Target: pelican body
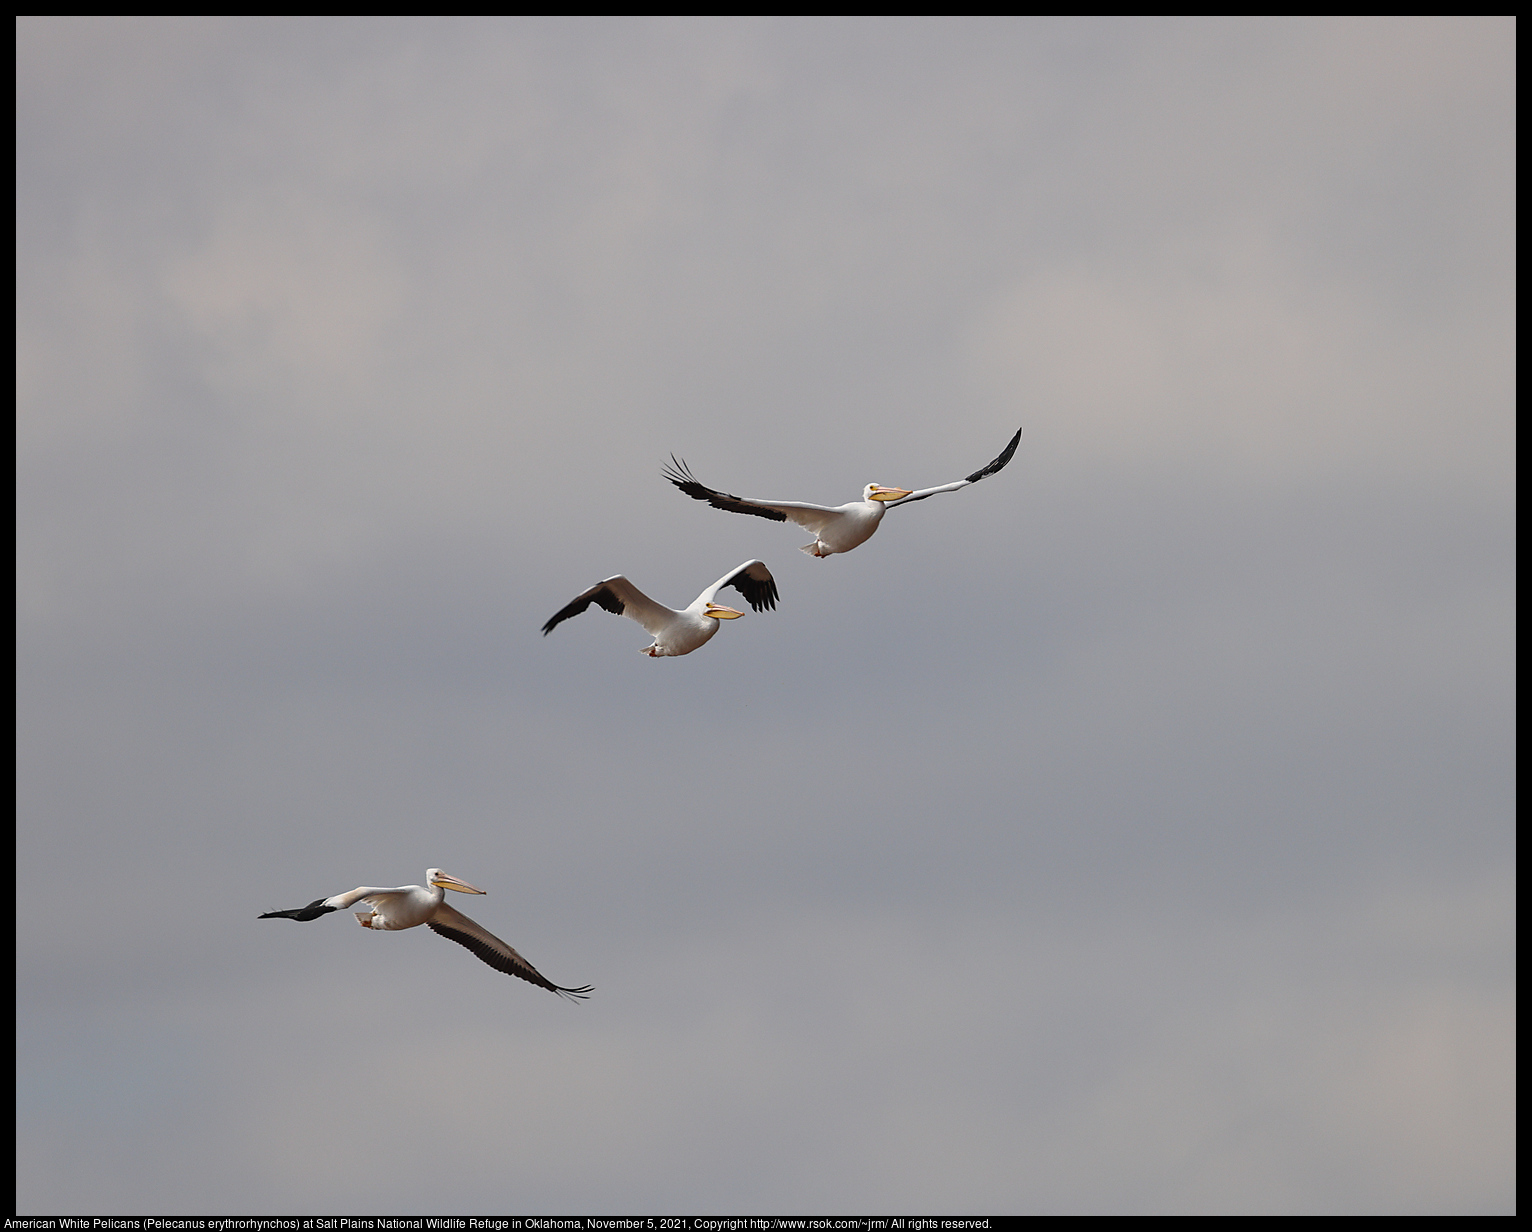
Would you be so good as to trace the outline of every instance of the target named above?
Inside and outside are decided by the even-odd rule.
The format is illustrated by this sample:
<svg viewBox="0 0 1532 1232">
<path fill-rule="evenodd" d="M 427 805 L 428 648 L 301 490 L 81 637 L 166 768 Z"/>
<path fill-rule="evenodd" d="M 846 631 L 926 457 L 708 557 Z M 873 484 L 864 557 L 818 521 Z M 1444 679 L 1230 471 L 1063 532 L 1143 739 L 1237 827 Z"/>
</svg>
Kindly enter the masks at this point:
<svg viewBox="0 0 1532 1232">
<path fill-rule="evenodd" d="M 428 869 L 426 886 L 362 887 L 313 902 L 303 908 L 265 913 L 257 918 L 286 918 L 307 922 L 362 902 L 369 910 L 354 913 L 362 928 L 391 931 L 427 925 L 436 933 L 467 947 L 487 964 L 504 973 L 513 975 L 570 999 L 586 999 L 592 987 L 567 988 L 551 983 L 508 944 L 444 902 L 446 889 L 468 894 L 487 893 L 440 869 Z"/>
<path fill-rule="evenodd" d="M 1022 434 L 1020 428 L 1002 452 L 992 462 L 960 481 L 916 491 L 871 484 L 864 486 L 862 499 L 835 508 L 800 502 L 751 500 L 713 490 L 696 481 L 686 464 L 672 456 L 672 465 L 661 473 L 686 495 L 723 510 L 798 524 L 817 537 L 800 550 L 820 558 L 854 549 L 872 536 L 888 509 L 963 488 L 1003 469 L 1014 454 Z"/>
<path fill-rule="evenodd" d="M 607 611 L 634 619 L 656 639 L 641 651 L 653 657 L 686 655 L 699 648 L 714 636 L 722 620 L 739 618 L 743 613 L 714 601 L 718 591 L 730 586 L 741 592 L 755 612 L 775 608 L 778 594 L 774 578 L 761 560 L 749 560 L 707 588 L 685 609 L 675 610 L 653 601 L 621 574 L 608 578 L 579 595 L 547 621 L 541 630 L 545 636 L 561 622 L 586 610 L 593 602 Z"/>
</svg>

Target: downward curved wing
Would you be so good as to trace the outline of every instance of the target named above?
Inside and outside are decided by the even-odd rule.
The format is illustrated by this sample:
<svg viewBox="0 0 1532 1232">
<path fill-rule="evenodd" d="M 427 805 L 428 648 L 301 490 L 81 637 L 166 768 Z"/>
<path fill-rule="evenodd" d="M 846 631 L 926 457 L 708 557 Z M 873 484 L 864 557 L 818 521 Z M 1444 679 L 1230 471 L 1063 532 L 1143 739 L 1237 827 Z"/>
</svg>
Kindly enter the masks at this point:
<svg viewBox="0 0 1532 1232">
<path fill-rule="evenodd" d="M 746 599 L 754 611 L 759 612 L 769 609 L 775 609 L 778 593 L 774 578 L 763 562 L 759 560 L 750 560 L 724 576 L 702 593 L 699 598 L 703 603 L 712 602 L 719 590 L 732 586 Z"/>
<path fill-rule="evenodd" d="M 757 516 L 776 521 L 791 521 L 816 534 L 826 526 L 842 515 L 840 509 L 802 502 L 764 501 L 742 498 L 710 489 L 696 481 L 686 464 L 672 455 L 672 466 L 662 471 L 664 477 L 693 499 L 705 501 L 714 507 L 733 512 Z"/>
<path fill-rule="evenodd" d="M 924 499 L 937 494 L 958 490 L 998 472 L 1008 464 L 1015 452 L 1022 435 L 1020 427 L 1004 450 L 991 462 L 973 473 L 965 479 L 933 488 L 916 491 L 900 499 L 886 502 L 885 508 L 892 508 Z"/>
<path fill-rule="evenodd" d="M 522 957 L 514 948 L 444 902 L 427 925 L 436 933 L 466 947 L 482 960 L 497 970 L 520 978 L 572 1000 L 585 999 L 592 990 L 591 986 L 568 988 L 553 984 Z"/>
<path fill-rule="evenodd" d="M 583 612 L 594 602 L 608 612 L 627 616 L 637 622 L 656 637 L 676 615 L 674 611 L 650 599 L 622 575 L 616 575 L 597 584 L 578 596 L 548 620 L 542 628 L 544 637 L 561 622 Z"/>
</svg>

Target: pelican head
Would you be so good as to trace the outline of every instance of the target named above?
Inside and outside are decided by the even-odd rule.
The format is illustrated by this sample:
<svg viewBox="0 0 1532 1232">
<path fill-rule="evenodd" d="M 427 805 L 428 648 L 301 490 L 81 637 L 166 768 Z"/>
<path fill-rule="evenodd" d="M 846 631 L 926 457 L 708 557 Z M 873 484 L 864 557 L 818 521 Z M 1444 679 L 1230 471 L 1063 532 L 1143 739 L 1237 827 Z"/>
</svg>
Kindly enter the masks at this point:
<svg viewBox="0 0 1532 1232">
<path fill-rule="evenodd" d="M 486 894 L 487 892 L 479 889 L 464 881 L 441 870 L 435 868 L 428 870 L 428 883 L 432 886 L 469 894 Z"/>
<path fill-rule="evenodd" d="M 864 490 L 864 500 L 884 502 L 900 499 L 911 494 L 911 490 L 900 489 L 876 484 L 868 484 Z"/>
<path fill-rule="evenodd" d="M 742 611 L 708 601 L 702 614 L 707 617 L 712 617 L 720 620 L 737 618 L 743 615 Z"/>
</svg>

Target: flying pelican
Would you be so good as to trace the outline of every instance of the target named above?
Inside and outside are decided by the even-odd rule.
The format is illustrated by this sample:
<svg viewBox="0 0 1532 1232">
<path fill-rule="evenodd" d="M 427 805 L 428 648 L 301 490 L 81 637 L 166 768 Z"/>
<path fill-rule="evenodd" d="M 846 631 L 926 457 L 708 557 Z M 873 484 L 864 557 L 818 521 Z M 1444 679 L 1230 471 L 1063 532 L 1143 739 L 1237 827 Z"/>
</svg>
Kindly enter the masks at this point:
<svg viewBox="0 0 1532 1232">
<path fill-rule="evenodd" d="M 569 999 L 585 999 L 592 990 L 591 986 L 568 988 L 554 985 L 521 956 L 514 948 L 444 902 L 445 889 L 471 894 L 487 893 L 435 867 L 427 870 L 427 886 L 363 887 L 313 902 L 303 908 L 265 913 L 257 918 L 286 918 L 306 922 L 364 901 L 370 910 L 354 913 L 362 927 L 380 930 L 401 930 L 427 924 L 437 934 L 463 945 L 496 970 L 518 977 Z"/>
<path fill-rule="evenodd" d="M 1011 459 L 1023 434 L 1020 428 L 997 458 L 963 480 L 915 492 L 871 483 L 865 486 L 862 499 L 835 508 L 799 502 L 750 500 L 713 490 L 697 482 L 685 464 L 672 456 L 672 466 L 661 473 L 687 495 L 724 510 L 780 521 L 791 521 L 816 534 L 816 540 L 800 549 L 817 558 L 850 551 L 872 537 L 887 509 L 963 488 L 1001 470 Z"/>
<path fill-rule="evenodd" d="M 775 608 L 778 593 L 774 579 L 762 560 L 749 560 L 705 589 L 687 609 L 676 611 L 649 599 L 623 575 L 615 575 L 586 590 L 549 619 L 541 630 L 545 637 L 557 624 L 586 610 L 593 601 L 610 613 L 625 615 L 641 624 L 656 640 L 641 651 L 653 657 L 686 655 L 703 645 L 716 633 L 721 620 L 738 618 L 744 613 L 713 601 L 719 590 L 732 586 L 742 594 L 755 612 Z"/>
</svg>

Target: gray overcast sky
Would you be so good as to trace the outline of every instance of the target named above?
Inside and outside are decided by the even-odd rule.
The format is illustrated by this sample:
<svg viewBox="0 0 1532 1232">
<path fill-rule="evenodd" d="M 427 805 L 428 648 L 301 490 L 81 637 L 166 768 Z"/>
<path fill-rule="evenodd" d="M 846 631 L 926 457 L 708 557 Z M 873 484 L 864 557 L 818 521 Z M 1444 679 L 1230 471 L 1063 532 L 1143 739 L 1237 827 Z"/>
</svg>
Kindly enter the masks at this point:
<svg viewBox="0 0 1532 1232">
<path fill-rule="evenodd" d="M 24 1213 L 558 1212 L 1507 1213 L 1513 1211 L 1514 29 L 1511 19 L 1185 20 L 250 20 L 25 18 L 18 23 L 19 1209 Z M 255 917 L 358 885 L 417 882 L 436 864 L 490 891 L 462 907 L 560 983 L 597 986 L 581 1007 L 500 975 L 427 931 L 366 934 L 346 914 L 301 925 Z M 1010 468 L 977 486 L 899 510 L 855 553 L 811 561 L 801 531 L 688 502 L 658 474 L 673 450 L 707 483 L 746 495 L 842 503 L 868 482 L 931 487 L 987 463 L 1019 425 L 1027 432 Z M 780 609 L 731 622 L 691 657 L 650 661 L 640 628 L 594 609 L 543 639 L 539 625 L 578 591 L 617 571 L 673 606 L 751 555 L 776 572 Z"/>
</svg>

